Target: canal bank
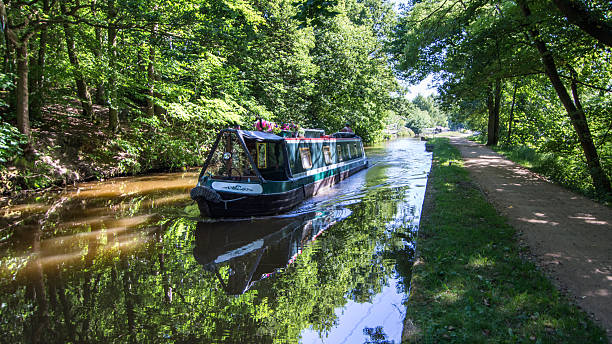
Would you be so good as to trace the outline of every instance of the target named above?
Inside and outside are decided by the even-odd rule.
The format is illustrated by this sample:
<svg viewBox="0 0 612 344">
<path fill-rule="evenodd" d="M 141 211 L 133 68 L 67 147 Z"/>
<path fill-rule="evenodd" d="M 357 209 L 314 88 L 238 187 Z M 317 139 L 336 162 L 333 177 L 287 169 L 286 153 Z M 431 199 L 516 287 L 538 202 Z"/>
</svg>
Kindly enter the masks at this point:
<svg viewBox="0 0 612 344">
<path fill-rule="evenodd" d="M 436 139 L 434 155 L 421 219 L 417 244 L 417 256 L 413 269 L 403 337 L 405 341 L 432 342 L 517 342 L 607 343 L 606 333 L 594 323 L 587 314 L 574 305 L 530 262 L 522 258 L 528 252 L 518 244 L 515 229 L 508 225 L 506 217 L 501 217 L 487 201 L 480 188 L 474 184 L 463 166 L 460 152 L 449 144 L 448 139 Z"/>
</svg>

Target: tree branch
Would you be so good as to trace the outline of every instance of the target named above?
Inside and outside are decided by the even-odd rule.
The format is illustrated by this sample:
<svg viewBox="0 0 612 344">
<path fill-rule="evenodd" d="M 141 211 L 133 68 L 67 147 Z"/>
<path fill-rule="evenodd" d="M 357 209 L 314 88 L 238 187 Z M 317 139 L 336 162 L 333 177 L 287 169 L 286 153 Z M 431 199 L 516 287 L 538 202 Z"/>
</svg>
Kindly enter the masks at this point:
<svg viewBox="0 0 612 344">
<path fill-rule="evenodd" d="M 577 26 L 585 32 L 602 43 L 612 48 L 612 25 L 604 17 L 596 15 L 597 13 L 586 8 L 580 1 L 568 0 L 553 0 L 553 1 L 562 14 L 567 18 L 569 22 Z"/>
</svg>

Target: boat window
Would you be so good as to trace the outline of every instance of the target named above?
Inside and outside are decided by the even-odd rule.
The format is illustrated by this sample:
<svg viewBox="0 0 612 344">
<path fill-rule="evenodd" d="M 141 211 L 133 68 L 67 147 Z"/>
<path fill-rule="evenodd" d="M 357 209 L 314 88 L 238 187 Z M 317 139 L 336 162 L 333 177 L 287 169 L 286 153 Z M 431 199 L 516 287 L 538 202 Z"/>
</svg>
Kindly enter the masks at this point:
<svg viewBox="0 0 612 344">
<path fill-rule="evenodd" d="M 344 155 L 345 160 L 350 160 L 352 159 L 350 149 L 350 144 L 348 143 L 343 143 L 345 156 Z"/>
<path fill-rule="evenodd" d="M 338 143 L 336 147 L 337 147 L 337 152 L 338 162 L 344 161 L 343 160 L 343 152 L 341 144 Z"/>
<path fill-rule="evenodd" d="M 267 166 L 267 156 L 266 143 L 257 143 L 257 165 L 258 169 L 265 169 Z"/>
<path fill-rule="evenodd" d="M 296 174 L 302 172 L 300 161 L 299 156 L 298 158 L 299 152 L 298 154 L 299 150 L 295 147 L 289 146 L 289 165 L 291 170 L 293 174 Z"/>
<path fill-rule="evenodd" d="M 323 152 L 325 163 L 329 165 L 330 163 L 331 165 L 333 161 L 332 158 L 331 150 L 329 146 L 323 146 Z"/>
<path fill-rule="evenodd" d="M 356 142 L 350 147 L 352 148 L 352 152 L 351 155 L 355 158 L 359 156 L 357 147 L 357 143 Z"/>
<path fill-rule="evenodd" d="M 243 148 L 236 135 L 230 132 L 223 133 L 218 145 L 212 155 L 210 163 L 207 167 L 206 172 L 211 174 L 215 178 L 219 179 L 240 180 L 245 180 L 258 177 L 252 167 L 247 154 Z"/>
<path fill-rule="evenodd" d="M 312 161 L 310 151 L 311 150 L 307 147 L 302 147 L 304 148 L 300 148 L 300 153 L 301 157 L 302 165 L 304 169 L 310 169 L 312 166 Z"/>
<path fill-rule="evenodd" d="M 281 143 L 267 142 L 258 142 L 251 140 L 245 140 L 246 145 L 256 161 L 257 168 L 264 179 L 269 180 L 286 180 L 287 178 L 283 149 L 284 149 Z"/>
</svg>

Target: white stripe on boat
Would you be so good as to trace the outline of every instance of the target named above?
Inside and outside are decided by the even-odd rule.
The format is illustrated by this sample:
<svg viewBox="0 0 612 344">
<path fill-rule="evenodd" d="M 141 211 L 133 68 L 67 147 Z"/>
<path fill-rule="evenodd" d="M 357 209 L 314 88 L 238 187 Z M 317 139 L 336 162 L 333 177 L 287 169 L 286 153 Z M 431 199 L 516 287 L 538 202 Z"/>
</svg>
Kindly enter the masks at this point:
<svg viewBox="0 0 612 344">
<path fill-rule="evenodd" d="M 362 159 L 343 162 L 338 163 L 323 167 L 322 167 L 304 172 L 299 173 L 294 175 L 294 178 L 299 178 L 305 176 L 311 176 L 319 173 L 338 168 L 348 165 L 353 164 L 360 162 L 365 165 L 367 163 L 367 159 L 366 158 L 362 158 Z"/>
</svg>

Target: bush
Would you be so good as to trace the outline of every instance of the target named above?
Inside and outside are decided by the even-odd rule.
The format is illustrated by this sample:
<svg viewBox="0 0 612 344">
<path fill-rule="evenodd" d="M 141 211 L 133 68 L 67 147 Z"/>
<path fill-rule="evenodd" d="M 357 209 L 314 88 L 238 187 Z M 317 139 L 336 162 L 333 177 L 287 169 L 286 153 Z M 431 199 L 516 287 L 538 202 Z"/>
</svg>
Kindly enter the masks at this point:
<svg viewBox="0 0 612 344">
<path fill-rule="evenodd" d="M 13 126 L 9 124 L 4 122 L 0 122 L 0 163 L 2 163 L 2 169 L 6 163 L 12 161 L 23 153 L 21 146 L 28 142 L 25 136 L 19 133 L 17 129 Z"/>
<path fill-rule="evenodd" d="M 415 135 L 414 131 L 409 128 L 406 127 L 402 127 L 398 132 L 397 136 L 398 135 L 400 137 L 414 137 Z"/>
</svg>

